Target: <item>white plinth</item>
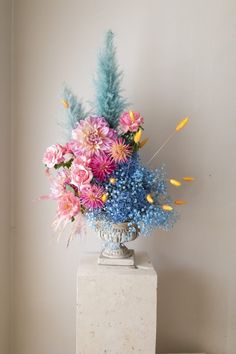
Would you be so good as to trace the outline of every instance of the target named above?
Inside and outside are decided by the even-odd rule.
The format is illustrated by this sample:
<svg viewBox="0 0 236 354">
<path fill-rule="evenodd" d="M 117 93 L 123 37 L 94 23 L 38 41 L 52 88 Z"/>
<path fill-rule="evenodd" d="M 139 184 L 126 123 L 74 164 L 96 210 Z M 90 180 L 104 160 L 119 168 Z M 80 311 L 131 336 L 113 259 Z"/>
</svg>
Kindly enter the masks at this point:
<svg viewBox="0 0 236 354">
<path fill-rule="evenodd" d="M 98 254 L 85 254 L 79 265 L 77 284 L 77 322 L 76 345 L 76 354 L 127 354 L 131 353 L 148 354 L 155 354 L 156 336 L 156 316 L 157 294 L 157 275 L 147 256 L 144 253 L 135 255 L 135 267 L 97 265 L 97 260 Z"/>
</svg>

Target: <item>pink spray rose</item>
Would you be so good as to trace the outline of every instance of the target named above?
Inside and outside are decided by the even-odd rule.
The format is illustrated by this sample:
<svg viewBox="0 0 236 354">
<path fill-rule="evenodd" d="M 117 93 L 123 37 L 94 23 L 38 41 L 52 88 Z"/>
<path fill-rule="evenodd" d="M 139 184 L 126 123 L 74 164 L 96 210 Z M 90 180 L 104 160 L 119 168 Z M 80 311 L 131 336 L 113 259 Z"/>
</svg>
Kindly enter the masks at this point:
<svg viewBox="0 0 236 354">
<path fill-rule="evenodd" d="M 127 133 L 128 131 L 132 132 L 136 132 L 139 128 L 144 122 L 144 120 L 142 116 L 137 112 L 130 111 L 128 112 L 124 112 L 121 116 L 119 121 L 120 125 L 120 130 L 121 128 L 122 132 Z"/>
<path fill-rule="evenodd" d="M 71 184 L 70 176 L 70 172 L 69 169 L 64 169 L 59 171 L 58 172 L 55 176 L 50 176 L 50 189 L 51 193 L 50 194 L 50 198 L 55 199 L 57 199 L 63 195 L 66 191 L 66 186 Z"/>
<path fill-rule="evenodd" d="M 75 196 L 72 192 L 69 191 L 64 194 L 58 199 L 58 216 L 61 217 L 65 217 L 66 219 L 70 219 L 77 215 L 80 211 L 80 203 L 79 198 Z"/>
<path fill-rule="evenodd" d="M 89 185 L 90 181 L 92 180 L 93 176 L 92 172 L 90 168 L 86 166 L 80 158 L 76 158 L 73 162 L 71 168 L 71 183 L 80 189 L 80 190 L 85 186 Z"/>
<path fill-rule="evenodd" d="M 64 149 L 60 144 L 56 144 L 47 148 L 45 153 L 43 157 L 43 162 L 48 168 L 52 168 L 57 164 L 62 163 L 64 160 L 64 156 L 63 158 L 64 153 Z"/>
</svg>

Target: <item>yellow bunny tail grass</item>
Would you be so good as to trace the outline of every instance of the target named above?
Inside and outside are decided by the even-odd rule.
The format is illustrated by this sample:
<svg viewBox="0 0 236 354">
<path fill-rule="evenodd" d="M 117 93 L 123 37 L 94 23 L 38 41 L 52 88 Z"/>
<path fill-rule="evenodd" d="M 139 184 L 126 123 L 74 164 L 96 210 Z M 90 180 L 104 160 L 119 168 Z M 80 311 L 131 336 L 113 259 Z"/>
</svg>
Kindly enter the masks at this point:
<svg viewBox="0 0 236 354">
<path fill-rule="evenodd" d="M 173 207 L 167 204 L 163 204 L 165 205 L 162 205 L 162 209 L 165 211 L 172 211 L 173 209 Z"/>
<path fill-rule="evenodd" d="M 184 205 L 188 203 L 184 200 L 176 200 L 174 201 L 175 205 Z"/>
<path fill-rule="evenodd" d="M 101 198 L 104 203 L 107 201 L 108 197 L 108 193 L 106 193 L 102 195 L 102 198 Z"/>
<path fill-rule="evenodd" d="M 132 122 L 134 122 L 135 118 L 134 119 L 134 115 L 132 111 L 129 111 L 129 114 Z"/>
<path fill-rule="evenodd" d="M 171 185 L 172 183 L 172 185 L 177 187 L 181 186 L 181 182 L 175 179 L 170 179 L 169 181 Z"/>
<path fill-rule="evenodd" d="M 187 117 L 185 118 L 179 122 L 175 129 L 163 143 L 153 155 L 150 159 L 147 164 L 149 165 L 151 162 L 160 152 L 168 143 L 175 135 L 178 132 L 183 129 L 186 124 L 188 123 L 189 119 L 189 117 Z"/>
<path fill-rule="evenodd" d="M 142 135 L 142 131 L 140 128 L 134 135 L 134 142 L 137 144 L 140 140 Z"/>
<path fill-rule="evenodd" d="M 188 122 L 189 121 L 189 117 L 187 117 L 185 118 L 178 123 L 178 125 L 177 125 L 175 130 L 177 131 L 175 132 L 178 132 L 183 129 Z"/>
<path fill-rule="evenodd" d="M 191 182 L 195 180 L 195 178 L 191 176 L 186 176 L 182 178 L 185 182 Z"/>
<path fill-rule="evenodd" d="M 68 109 L 69 108 L 69 104 L 67 100 L 63 99 L 62 102 L 63 105 L 65 109 Z"/>
<path fill-rule="evenodd" d="M 148 203 L 153 204 L 154 202 L 154 200 L 151 194 L 148 194 L 146 197 L 146 201 L 147 199 Z"/>
<path fill-rule="evenodd" d="M 117 178 L 111 177 L 109 180 L 109 182 L 113 185 L 115 185 L 117 180 L 115 179 Z"/>
<path fill-rule="evenodd" d="M 139 148 L 145 147 L 143 146 L 147 143 L 149 139 L 147 138 L 144 139 L 144 140 L 140 142 Z"/>
</svg>

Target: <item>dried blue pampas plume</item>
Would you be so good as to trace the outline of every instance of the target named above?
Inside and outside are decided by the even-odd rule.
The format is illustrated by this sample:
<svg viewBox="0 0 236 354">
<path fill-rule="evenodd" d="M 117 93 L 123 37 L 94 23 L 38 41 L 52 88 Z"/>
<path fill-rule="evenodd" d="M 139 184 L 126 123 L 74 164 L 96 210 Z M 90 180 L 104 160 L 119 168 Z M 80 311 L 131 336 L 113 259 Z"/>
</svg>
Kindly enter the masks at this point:
<svg viewBox="0 0 236 354">
<path fill-rule="evenodd" d="M 63 96 L 63 104 L 66 111 L 67 119 L 66 129 L 68 130 L 69 134 L 70 135 L 71 135 L 71 131 L 75 128 L 78 122 L 86 117 L 87 113 L 86 113 L 84 108 L 82 102 L 78 100 L 78 99 L 72 92 L 69 88 L 65 86 L 64 88 L 62 98 Z"/>
<path fill-rule="evenodd" d="M 118 124 L 120 115 L 125 109 L 128 105 L 127 101 L 121 95 L 121 88 L 120 86 L 122 78 L 122 71 L 120 71 L 116 60 L 116 49 L 113 42 L 114 34 L 109 30 L 106 34 L 105 39 L 105 43 L 103 49 L 99 53 L 98 58 L 98 62 L 97 77 L 95 81 L 96 96 L 94 105 L 95 107 L 96 114 L 105 117 L 108 122 L 112 128 L 116 128 Z"/>
</svg>

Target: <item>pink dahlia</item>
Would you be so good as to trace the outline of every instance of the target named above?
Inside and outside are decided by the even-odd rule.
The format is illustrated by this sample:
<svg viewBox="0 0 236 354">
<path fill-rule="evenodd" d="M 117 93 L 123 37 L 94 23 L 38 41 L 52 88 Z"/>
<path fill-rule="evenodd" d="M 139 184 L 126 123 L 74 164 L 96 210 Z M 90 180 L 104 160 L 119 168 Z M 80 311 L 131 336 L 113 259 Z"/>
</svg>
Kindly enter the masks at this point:
<svg viewBox="0 0 236 354">
<path fill-rule="evenodd" d="M 83 189 L 81 193 L 80 198 L 82 205 L 87 208 L 101 208 L 104 204 L 103 200 L 102 202 L 102 197 L 104 193 L 104 191 L 103 187 L 99 186 L 94 184 L 95 185 L 91 185 Z"/>
<path fill-rule="evenodd" d="M 93 177 L 93 175 L 91 169 L 82 162 L 80 158 L 76 158 L 73 162 L 71 166 L 71 183 L 77 187 L 81 190 L 81 189 L 89 184 Z"/>
<path fill-rule="evenodd" d="M 59 217 L 63 217 L 67 219 L 70 219 L 77 215 L 80 211 L 80 203 L 79 198 L 75 196 L 72 192 L 69 191 L 64 194 L 58 199 L 58 215 Z"/>
<path fill-rule="evenodd" d="M 128 112 L 124 112 L 121 116 L 119 121 L 120 127 L 121 130 L 125 133 L 129 132 L 128 131 L 132 132 L 136 132 L 140 126 L 144 123 L 144 120 L 142 116 L 137 112 L 130 111 Z"/>
<path fill-rule="evenodd" d="M 64 157 L 63 156 L 65 151 L 63 147 L 59 144 L 55 144 L 47 148 L 45 153 L 43 157 L 43 162 L 48 168 L 52 168 L 53 167 L 57 164 L 61 163 L 64 161 Z"/>
<path fill-rule="evenodd" d="M 100 181 L 103 181 L 115 170 L 116 166 L 114 162 L 110 156 L 104 153 L 99 153 L 101 154 L 95 155 L 93 156 L 91 160 L 90 166 L 92 170 L 93 175 Z"/>
<path fill-rule="evenodd" d="M 78 141 L 81 146 L 81 149 L 89 154 L 89 156 L 93 156 L 97 152 L 108 151 L 113 141 L 117 135 L 115 130 L 111 129 L 108 124 L 105 118 L 101 117 L 91 116 L 79 122 L 77 127 L 73 130 L 72 135 L 74 140 Z"/>
<path fill-rule="evenodd" d="M 127 161 L 130 156 L 131 156 L 132 152 L 131 146 L 127 144 L 123 138 L 117 138 L 113 143 L 110 149 L 110 155 L 115 162 L 118 163 L 122 163 Z"/>
</svg>

